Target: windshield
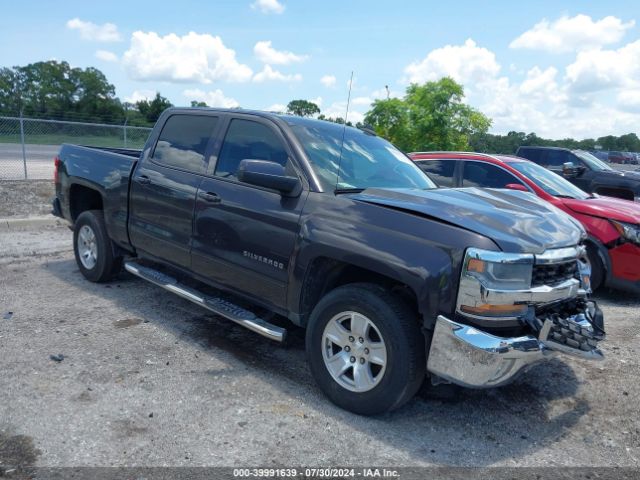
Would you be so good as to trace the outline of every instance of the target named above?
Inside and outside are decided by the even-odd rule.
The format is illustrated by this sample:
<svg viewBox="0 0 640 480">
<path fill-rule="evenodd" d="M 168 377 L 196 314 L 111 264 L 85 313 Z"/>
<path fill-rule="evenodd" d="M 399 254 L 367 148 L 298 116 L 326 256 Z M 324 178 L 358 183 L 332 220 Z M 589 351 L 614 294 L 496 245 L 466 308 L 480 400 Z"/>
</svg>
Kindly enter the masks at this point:
<svg viewBox="0 0 640 480">
<path fill-rule="evenodd" d="M 532 162 L 522 161 L 520 162 L 510 162 L 509 165 L 524 175 L 547 193 L 554 196 L 579 199 L 584 200 L 590 196 L 560 176 L 543 167 Z"/>
<path fill-rule="evenodd" d="M 376 136 L 348 126 L 344 132 L 344 143 L 341 162 L 340 154 L 343 132 L 342 126 L 328 122 L 312 120 L 290 119 L 289 124 L 292 130 L 301 143 L 308 157 L 315 173 L 325 190 L 344 190 L 373 188 L 399 188 L 432 189 L 438 187 L 412 161 L 390 143 Z"/>
<path fill-rule="evenodd" d="M 585 151 L 576 150 L 572 152 L 588 165 L 590 169 L 595 171 L 612 170 L 612 168 L 608 165 L 593 155 Z"/>
</svg>

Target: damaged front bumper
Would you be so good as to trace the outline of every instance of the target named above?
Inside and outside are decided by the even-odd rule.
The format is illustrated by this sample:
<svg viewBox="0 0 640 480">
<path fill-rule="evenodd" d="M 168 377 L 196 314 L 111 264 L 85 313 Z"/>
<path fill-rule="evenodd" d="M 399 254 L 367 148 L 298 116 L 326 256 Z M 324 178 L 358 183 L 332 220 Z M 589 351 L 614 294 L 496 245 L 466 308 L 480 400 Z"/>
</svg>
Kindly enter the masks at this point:
<svg viewBox="0 0 640 480">
<path fill-rule="evenodd" d="M 532 335 L 510 338 L 498 337 L 471 326 L 453 321 L 443 316 L 438 316 L 432 338 L 427 365 L 429 372 L 445 381 L 472 388 L 486 388 L 495 387 L 509 383 L 530 367 L 557 352 L 592 360 L 600 360 L 605 357 L 597 347 L 598 342 L 604 339 L 603 324 L 598 325 L 597 317 L 602 318 L 601 312 L 594 302 L 589 302 L 589 306 L 582 312 L 569 316 L 549 315 L 542 320 L 542 327 L 537 337 Z"/>
</svg>

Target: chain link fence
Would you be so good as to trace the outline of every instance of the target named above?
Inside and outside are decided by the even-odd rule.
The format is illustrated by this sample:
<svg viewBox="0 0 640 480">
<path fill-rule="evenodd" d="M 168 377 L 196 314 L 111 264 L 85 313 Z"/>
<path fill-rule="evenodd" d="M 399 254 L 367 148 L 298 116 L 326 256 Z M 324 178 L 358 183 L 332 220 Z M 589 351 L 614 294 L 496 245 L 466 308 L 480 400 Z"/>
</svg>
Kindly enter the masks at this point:
<svg viewBox="0 0 640 480">
<path fill-rule="evenodd" d="M 103 147 L 142 148 L 152 128 L 117 125 L 38 119 L 19 117 L 0 116 L 0 180 L 35 179 L 51 179 L 53 175 L 53 159 L 58 152 L 61 144 L 66 143 Z"/>
</svg>

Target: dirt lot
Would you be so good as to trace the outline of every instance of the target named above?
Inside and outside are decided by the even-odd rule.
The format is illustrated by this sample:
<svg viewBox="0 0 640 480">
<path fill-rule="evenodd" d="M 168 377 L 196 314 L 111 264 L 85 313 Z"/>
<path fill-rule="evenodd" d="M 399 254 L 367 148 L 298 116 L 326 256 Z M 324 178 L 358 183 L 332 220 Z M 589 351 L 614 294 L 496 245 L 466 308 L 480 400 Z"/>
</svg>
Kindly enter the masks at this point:
<svg viewBox="0 0 640 480">
<path fill-rule="evenodd" d="M 48 215 L 51 211 L 51 201 L 55 194 L 54 185 L 52 180 L 2 180 L 0 183 L 0 218 L 23 217 Z"/>
<path fill-rule="evenodd" d="M 70 231 L 62 226 L 38 231 L 0 232 L 0 462 L 0 466 L 19 463 L 46 466 L 325 465 L 633 466 L 640 467 L 640 371 L 639 300 L 628 295 L 606 293 L 598 296 L 607 320 L 606 361 L 594 364 L 561 356 L 534 369 L 512 386 L 486 391 L 453 390 L 436 398 L 424 392 L 400 411 L 374 418 L 359 417 L 336 408 L 325 399 L 315 385 L 305 364 L 302 334 L 295 329 L 289 346 L 280 346 L 210 314 L 181 299 L 125 274 L 108 285 L 91 284 L 82 278 L 73 260 Z M 63 354 L 59 363 L 49 356 Z"/>
</svg>

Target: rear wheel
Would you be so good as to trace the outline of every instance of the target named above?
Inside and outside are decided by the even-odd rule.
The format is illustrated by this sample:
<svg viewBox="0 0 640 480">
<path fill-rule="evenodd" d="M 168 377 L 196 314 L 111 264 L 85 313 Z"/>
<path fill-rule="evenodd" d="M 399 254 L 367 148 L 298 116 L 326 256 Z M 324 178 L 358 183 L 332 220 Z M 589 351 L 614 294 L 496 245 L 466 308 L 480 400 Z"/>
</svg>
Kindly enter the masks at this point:
<svg viewBox="0 0 640 480">
<path fill-rule="evenodd" d="M 77 264 L 84 277 L 93 282 L 103 282 L 107 281 L 120 271 L 121 261 L 120 257 L 114 257 L 110 238 L 108 236 L 102 210 L 90 210 L 81 213 L 76 220 L 74 230 L 74 251 Z"/>
<path fill-rule="evenodd" d="M 368 284 L 352 284 L 335 289 L 325 296 L 313 310 L 306 333 L 306 349 L 311 371 L 323 392 L 337 405 L 355 413 L 366 415 L 378 414 L 401 406 L 414 396 L 423 381 L 425 374 L 424 338 L 414 314 L 401 298 L 376 285 Z"/>
</svg>

